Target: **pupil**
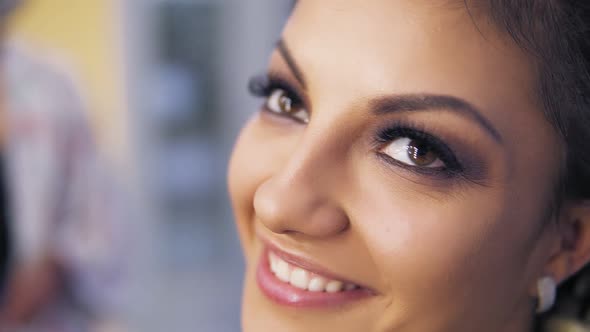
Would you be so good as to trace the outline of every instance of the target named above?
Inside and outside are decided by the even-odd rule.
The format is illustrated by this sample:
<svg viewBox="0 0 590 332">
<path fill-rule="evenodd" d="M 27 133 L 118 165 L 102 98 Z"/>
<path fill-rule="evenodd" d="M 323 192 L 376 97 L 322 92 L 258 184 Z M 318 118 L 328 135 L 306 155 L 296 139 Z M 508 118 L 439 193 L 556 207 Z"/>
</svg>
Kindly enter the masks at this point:
<svg viewBox="0 0 590 332">
<path fill-rule="evenodd" d="M 279 105 L 282 111 L 287 113 L 291 112 L 292 107 L 292 103 L 290 98 L 287 96 L 283 94 L 279 99 Z"/>
<path fill-rule="evenodd" d="M 410 160 L 419 166 L 427 166 L 435 162 L 437 158 L 436 154 L 432 151 L 426 143 L 416 140 L 412 140 L 409 145 L 407 149 L 408 157 L 409 155 Z"/>
</svg>

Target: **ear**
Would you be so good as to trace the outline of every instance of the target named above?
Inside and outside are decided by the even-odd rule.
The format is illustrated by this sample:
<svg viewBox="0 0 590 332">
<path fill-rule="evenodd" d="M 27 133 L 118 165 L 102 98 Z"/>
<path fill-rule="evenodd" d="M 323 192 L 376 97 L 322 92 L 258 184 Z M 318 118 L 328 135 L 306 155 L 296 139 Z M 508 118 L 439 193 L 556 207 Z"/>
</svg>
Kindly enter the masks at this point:
<svg viewBox="0 0 590 332">
<path fill-rule="evenodd" d="M 557 228 L 559 233 L 556 244 L 552 250 L 552 255 L 547 264 L 545 271 L 554 278 L 557 283 L 561 283 L 572 276 L 590 262 L 590 200 L 570 202 L 563 206 L 559 218 Z"/>
</svg>

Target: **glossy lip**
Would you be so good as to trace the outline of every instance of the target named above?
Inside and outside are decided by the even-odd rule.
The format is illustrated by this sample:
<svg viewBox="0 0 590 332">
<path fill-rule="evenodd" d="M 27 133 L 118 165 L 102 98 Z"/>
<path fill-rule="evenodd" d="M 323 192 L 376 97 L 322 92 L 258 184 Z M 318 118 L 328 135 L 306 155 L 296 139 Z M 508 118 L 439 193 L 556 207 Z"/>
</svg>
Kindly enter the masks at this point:
<svg viewBox="0 0 590 332">
<path fill-rule="evenodd" d="M 359 286 L 360 288 L 353 290 L 334 293 L 320 292 L 311 292 L 297 288 L 276 278 L 274 274 L 270 269 L 270 265 L 268 256 L 270 251 L 293 266 L 300 267 L 313 273 L 344 282 L 350 282 L 345 279 L 324 270 L 301 258 L 294 256 L 283 251 L 268 242 L 265 242 L 265 247 L 260 258 L 257 270 L 257 283 L 263 294 L 275 302 L 282 305 L 294 307 L 324 307 L 337 306 L 367 298 L 376 294 L 375 292 L 355 282 L 351 282 Z"/>
</svg>

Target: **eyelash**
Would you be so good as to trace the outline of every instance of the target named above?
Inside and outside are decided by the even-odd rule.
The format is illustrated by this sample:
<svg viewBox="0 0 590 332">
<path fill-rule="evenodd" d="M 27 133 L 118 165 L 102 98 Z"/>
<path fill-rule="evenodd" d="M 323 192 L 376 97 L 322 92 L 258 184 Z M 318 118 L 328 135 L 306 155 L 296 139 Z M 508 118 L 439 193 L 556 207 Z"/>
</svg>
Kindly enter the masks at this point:
<svg viewBox="0 0 590 332">
<path fill-rule="evenodd" d="M 398 121 L 377 132 L 375 139 L 375 144 L 378 149 L 382 148 L 386 145 L 389 144 L 397 139 L 405 137 L 416 140 L 419 140 L 428 144 L 444 164 L 445 166 L 441 168 L 430 168 L 408 165 L 397 160 L 384 153 L 377 152 L 378 156 L 387 162 L 399 167 L 405 168 L 423 175 L 432 176 L 442 176 L 448 178 L 458 176 L 464 174 L 464 168 L 448 145 L 438 138 L 428 133 L 419 125 L 407 122 Z"/>
<path fill-rule="evenodd" d="M 428 133 L 419 125 L 408 122 L 398 121 L 377 132 L 375 139 L 375 143 L 378 148 L 381 148 L 397 139 L 404 137 L 423 141 L 433 148 L 433 150 L 444 164 L 444 168 L 429 168 L 409 165 L 398 161 L 385 153 L 377 152 L 378 156 L 390 164 L 407 169 L 419 174 L 429 176 L 436 176 L 449 178 L 461 175 L 464 171 L 463 167 L 452 151 L 443 141 Z M 291 100 L 294 107 L 305 107 L 303 100 L 290 83 L 279 77 L 269 74 L 253 76 L 249 81 L 248 88 L 250 94 L 256 97 L 265 98 L 270 97 L 271 93 L 277 89 L 281 89 L 285 91 Z M 272 114 L 292 118 L 289 114 L 278 114 L 272 111 Z M 268 111 L 265 105 L 264 110 Z"/>
<path fill-rule="evenodd" d="M 269 98 L 274 90 L 280 89 L 285 91 L 290 99 L 294 108 L 305 108 L 303 99 L 292 86 L 289 82 L 281 78 L 271 74 L 265 74 L 252 77 L 249 82 L 248 89 L 251 95 L 255 97 L 265 98 Z M 287 117 L 294 118 L 288 114 L 279 114 L 275 112 L 272 112 L 273 114 Z M 264 109 L 268 111 L 265 105 Z"/>
</svg>

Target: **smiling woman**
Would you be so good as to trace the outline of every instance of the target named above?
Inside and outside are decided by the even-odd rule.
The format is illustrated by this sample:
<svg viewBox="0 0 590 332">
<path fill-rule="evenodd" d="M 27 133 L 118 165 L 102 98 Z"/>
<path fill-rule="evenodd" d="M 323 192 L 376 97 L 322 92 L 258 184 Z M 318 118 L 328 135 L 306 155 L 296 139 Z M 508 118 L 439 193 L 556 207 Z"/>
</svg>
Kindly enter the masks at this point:
<svg viewBox="0 0 590 332">
<path fill-rule="evenodd" d="M 283 36 L 271 58 L 268 73 L 251 81 L 250 92 L 265 99 L 260 111 L 251 118 L 237 142 L 229 169 L 229 187 L 247 265 L 242 318 L 244 331 L 280 331 L 519 332 L 536 330 L 537 315 L 554 306 L 557 286 L 569 279 L 573 282 L 590 259 L 590 45 L 590 5 L 582 1 L 555 1 L 543 0 L 433 1 L 377 0 L 373 1 L 299 0 L 287 24 Z"/>
</svg>

